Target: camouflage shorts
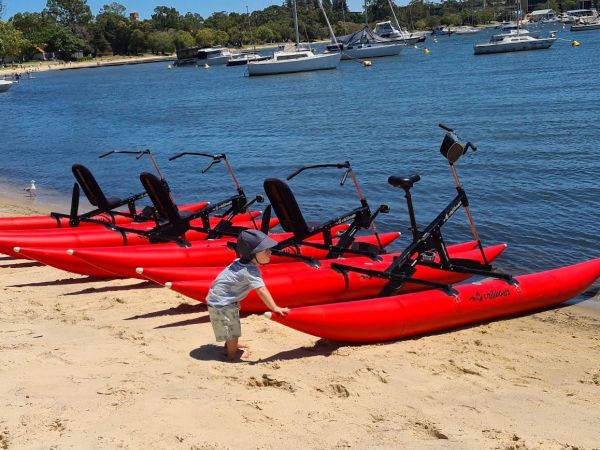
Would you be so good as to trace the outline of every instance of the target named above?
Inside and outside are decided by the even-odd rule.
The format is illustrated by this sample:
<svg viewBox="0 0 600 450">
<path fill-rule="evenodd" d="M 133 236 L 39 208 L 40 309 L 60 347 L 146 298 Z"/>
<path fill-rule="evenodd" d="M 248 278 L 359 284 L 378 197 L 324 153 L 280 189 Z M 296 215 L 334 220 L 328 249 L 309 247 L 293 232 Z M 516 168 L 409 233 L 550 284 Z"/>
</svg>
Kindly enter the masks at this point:
<svg viewBox="0 0 600 450">
<path fill-rule="evenodd" d="M 239 315 L 239 303 L 222 307 L 214 307 L 208 306 L 209 317 L 212 325 L 216 340 L 220 342 L 227 340 L 238 338 L 241 336 L 241 327 Z"/>
</svg>

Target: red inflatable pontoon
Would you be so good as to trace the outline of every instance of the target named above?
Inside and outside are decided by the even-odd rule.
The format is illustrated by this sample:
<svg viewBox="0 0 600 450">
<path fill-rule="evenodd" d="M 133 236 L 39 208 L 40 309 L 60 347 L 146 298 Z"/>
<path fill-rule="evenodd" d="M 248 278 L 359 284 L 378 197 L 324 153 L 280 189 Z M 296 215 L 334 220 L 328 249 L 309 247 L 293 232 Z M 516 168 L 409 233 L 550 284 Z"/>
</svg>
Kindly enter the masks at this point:
<svg viewBox="0 0 600 450">
<path fill-rule="evenodd" d="M 69 228 L 69 219 L 63 218 L 58 220 L 48 215 L 41 215 L 37 216 L 21 216 L 0 218 L 0 230 L 25 230 L 42 229 L 65 228 Z M 115 215 L 114 220 L 107 214 L 103 213 L 93 217 L 93 219 L 107 222 L 108 223 L 124 224 L 132 222 L 130 217 Z M 207 206 L 209 202 L 200 202 L 196 203 L 183 205 L 178 208 L 182 211 L 194 211 L 199 210 Z M 99 227 L 100 225 L 88 222 L 81 222 L 75 229 L 82 227 Z"/>
<path fill-rule="evenodd" d="M 383 298 L 305 307 L 293 309 L 285 316 L 268 312 L 264 314 L 275 321 L 308 334 L 331 340 L 362 343 L 392 340 L 442 330 L 542 309 L 557 305 L 580 294 L 590 287 L 600 275 L 600 258 L 548 271 L 515 277 L 518 285 L 495 279 L 455 286 L 456 294 L 451 296 L 440 290 L 432 290 Z"/>
<path fill-rule="evenodd" d="M 362 275 L 352 271 L 345 275 L 333 269 L 322 267 L 318 269 L 304 265 L 293 267 L 286 271 L 277 270 L 277 265 L 262 268 L 264 282 L 279 306 L 286 307 L 295 307 L 356 300 L 370 297 L 378 294 L 386 284 L 387 280 Z M 170 282 L 166 286 L 176 291 L 199 301 L 204 301 L 214 279 L 206 279 Z M 414 278 L 448 284 L 452 284 L 468 279 L 472 275 L 439 270 L 423 266 L 418 266 Z M 384 270 L 396 255 L 390 255 L 382 262 L 374 262 L 364 258 L 349 258 L 342 261 L 344 264 L 378 270 Z M 268 309 L 253 290 L 240 304 L 241 310 L 247 312 L 263 312 Z M 480 249 L 457 253 L 449 249 L 451 257 L 483 261 Z M 487 261 L 492 263 L 506 248 L 505 243 L 485 249 Z M 406 283 L 400 292 L 412 292 L 427 289 L 424 285 Z M 270 269 L 276 269 L 272 274 Z"/>
</svg>

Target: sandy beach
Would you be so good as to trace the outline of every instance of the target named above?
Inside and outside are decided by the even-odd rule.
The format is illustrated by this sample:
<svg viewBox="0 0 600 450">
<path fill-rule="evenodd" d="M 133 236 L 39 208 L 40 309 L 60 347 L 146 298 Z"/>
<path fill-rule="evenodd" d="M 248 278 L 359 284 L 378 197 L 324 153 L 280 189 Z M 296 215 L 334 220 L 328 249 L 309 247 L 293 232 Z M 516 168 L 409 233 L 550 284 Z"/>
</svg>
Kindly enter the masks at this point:
<svg viewBox="0 0 600 450">
<path fill-rule="evenodd" d="M 139 56 L 121 56 L 103 57 L 86 60 L 69 62 L 59 61 L 30 61 L 24 64 L 17 64 L 7 67 L 0 67 L 0 76 L 11 76 L 15 74 L 25 75 L 29 72 L 33 73 L 57 70 L 64 70 L 114 66 L 118 65 L 139 64 L 166 61 L 164 62 L 175 61 L 176 55 L 164 55 L 160 56 L 154 55 L 141 55 Z"/>
<path fill-rule="evenodd" d="M 93 280 L 23 260 L 0 257 L 0 393 L 0 448 L 19 449 L 65 448 L 290 449 L 402 449 L 600 449 L 600 311 L 598 294 L 580 304 L 423 337 L 376 345 L 351 346 L 322 340 L 290 330 L 257 315 L 242 318 L 243 333 L 252 350 L 249 362 L 226 363 L 215 343 L 205 307 L 168 290 L 139 280 Z M 23 207 L 16 198 L 1 198 L 0 217 L 46 211 L 41 205 Z"/>
</svg>

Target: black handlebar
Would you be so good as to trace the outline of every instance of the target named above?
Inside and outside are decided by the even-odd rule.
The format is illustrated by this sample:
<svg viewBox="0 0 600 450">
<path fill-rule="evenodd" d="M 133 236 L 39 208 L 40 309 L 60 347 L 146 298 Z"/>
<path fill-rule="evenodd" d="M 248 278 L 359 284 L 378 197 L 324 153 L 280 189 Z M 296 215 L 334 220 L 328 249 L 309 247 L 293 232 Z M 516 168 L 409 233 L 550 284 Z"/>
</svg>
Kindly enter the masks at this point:
<svg viewBox="0 0 600 450">
<path fill-rule="evenodd" d="M 198 152 L 183 152 L 175 155 L 169 158 L 169 161 L 171 161 L 187 155 L 194 156 L 200 156 L 209 158 L 213 158 L 211 162 L 208 166 L 201 170 L 201 173 L 205 173 L 215 164 L 221 161 L 227 159 L 225 153 L 217 154 L 210 154 Z"/>
<path fill-rule="evenodd" d="M 328 168 L 349 169 L 351 168 L 349 161 L 343 163 L 325 164 L 306 166 L 302 167 L 287 177 L 288 182 L 290 180 L 305 170 L 321 168 Z M 347 171 L 342 180 L 341 184 L 343 185 L 347 176 Z"/>
<path fill-rule="evenodd" d="M 103 154 L 99 156 L 99 158 L 103 158 L 108 156 L 112 154 L 131 154 L 136 155 L 136 159 L 140 159 L 143 155 L 147 154 L 151 154 L 150 150 L 148 149 L 144 149 L 146 150 L 137 151 L 117 150 L 113 150 Z"/>
</svg>

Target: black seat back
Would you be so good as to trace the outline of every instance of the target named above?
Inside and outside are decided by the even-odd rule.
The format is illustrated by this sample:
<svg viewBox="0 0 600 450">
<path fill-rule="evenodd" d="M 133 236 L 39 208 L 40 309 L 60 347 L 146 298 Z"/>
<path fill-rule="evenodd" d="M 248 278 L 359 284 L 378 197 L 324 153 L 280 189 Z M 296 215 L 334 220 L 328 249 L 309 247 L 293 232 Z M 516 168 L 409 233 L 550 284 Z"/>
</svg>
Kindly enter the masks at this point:
<svg viewBox="0 0 600 450">
<path fill-rule="evenodd" d="M 86 167 L 80 164 L 74 164 L 72 167 L 72 171 L 75 178 L 87 197 L 89 202 L 94 206 L 103 211 L 108 211 L 111 209 L 111 205 L 92 174 Z"/>
<path fill-rule="evenodd" d="M 293 193 L 287 183 L 281 180 L 273 178 L 267 178 L 264 182 L 264 189 L 266 194 L 269 199 L 282 228 L 286 231 L 294 233 L 296 238 L 302 239 L 310 234 L 311 230 L 303 216 Z"/>
<path fill-rule="evenodd" d="M 173 201 L 167 189 L 161 180 L 153 174 L 146 172 L 140 173 L 140 180 L 155 208 L 158 215 L 166 219 L 170 222 L 174 224 L 182 221 L 182 218 L 176 205 Z"/>
</svg>

